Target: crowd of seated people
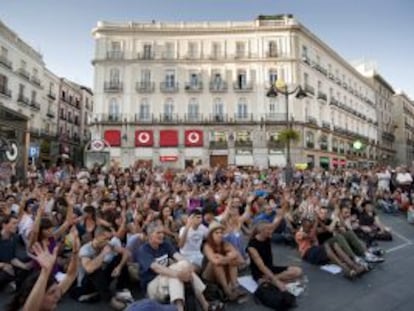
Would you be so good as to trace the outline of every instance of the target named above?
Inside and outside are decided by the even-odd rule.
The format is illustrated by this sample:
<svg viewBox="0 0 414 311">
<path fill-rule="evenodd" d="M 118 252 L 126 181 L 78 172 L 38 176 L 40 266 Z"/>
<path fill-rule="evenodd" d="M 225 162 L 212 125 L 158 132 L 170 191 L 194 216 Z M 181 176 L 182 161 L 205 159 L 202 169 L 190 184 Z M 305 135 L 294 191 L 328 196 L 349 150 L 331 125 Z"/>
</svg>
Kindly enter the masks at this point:
<svg viewBox="0 0 414 311">
<path fill-rule="evenodd" d="M 192 296 L 202 310 L 222 310 L 225 303 L 244 303 L 250 294 L 239 284 L 239 276 L 249 274 L 259 284 L 268 282 L 282 292 L 290 290 L 289 284 L 304 279 L 304 272 L 300 266 L 278 264 L 278 254 L 272 254 L 272 247 L 282 253 L 285 248 L 281 243 L 297 248 L 299 257 L 313 265 L 333 263 L 340 267 L 345 277 L 352 279 L 372 270 L 375 264 L 384 261 L 384 254 L 376 241 L 392 241 L 392 231 L 381 222 L 383 212 L 393 214 L 410 212 L 412 177 L 406 168 L 399 168 L 394 172 L 390 168 L 332 171 L 313 170 L 297 171 L 291 184 L 285 184 L 283 170 L 279 169 L 260 170 L 253 168 L 243 170 L 236 167 L 198 167 L 179 170 L 152 168 L 138 164 L 123 170 L 115 162 L 107 172 L 98 166 L 91 170 L 79 170 L 67 162 L 24 180 L 0 187 L 0 290 L 11 292 L 7 310 L 54 310 L 60 299 L 66 292 L 79 303 L 108 302 L 115 310 L 122 310 L 129 305 L 135 306 L 136 293 L 152 302 L 171 306 L 178 311 L 189 309 L 188 303 Z M 218 290 L 217 296 L 205 293 L 215 286 Z"/>
</svg>

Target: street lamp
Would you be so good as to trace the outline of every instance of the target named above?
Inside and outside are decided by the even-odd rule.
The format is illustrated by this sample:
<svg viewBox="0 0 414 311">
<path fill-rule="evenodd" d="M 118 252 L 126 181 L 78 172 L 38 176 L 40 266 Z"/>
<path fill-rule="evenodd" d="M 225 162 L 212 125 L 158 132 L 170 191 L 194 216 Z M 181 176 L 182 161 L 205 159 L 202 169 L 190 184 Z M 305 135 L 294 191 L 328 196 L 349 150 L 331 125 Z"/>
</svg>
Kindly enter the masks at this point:
<svg viewBox="0 0 414 311">
<path fill-rule="evenodd" d="M 284 81 L 278 79 L 270 88 L 266 94 L 266 97 L 273 98 L 280 94 L 285 96 L 285 106 L 286 114 L 285 112 L 286 129 L 289 130 L 291 129 L 291 124 L 289 116 L 289 96 L 295 94 L 295 98 L 301 99 L 308 96 L 299 84 L 291 90 L 288 89 L 288 87 Z M 291 183 L 293 176 L 293 170 L 291 161 L 290 146 L 290 138 L 288 138 L 286 142 L 286 156 L 285 181 L 287 186 Z"/>
</svg>

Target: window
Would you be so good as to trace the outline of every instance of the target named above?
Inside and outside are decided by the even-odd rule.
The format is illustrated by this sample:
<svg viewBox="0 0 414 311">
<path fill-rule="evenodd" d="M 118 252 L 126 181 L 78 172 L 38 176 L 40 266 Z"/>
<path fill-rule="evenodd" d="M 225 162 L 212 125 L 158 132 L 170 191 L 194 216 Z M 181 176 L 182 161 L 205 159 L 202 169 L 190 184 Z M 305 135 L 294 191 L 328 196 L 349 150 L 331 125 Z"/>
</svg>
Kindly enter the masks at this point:
<svg viewBox="0 0 414 311">
<path fill-rule="evenodd" d="M 151 70 L 149 69 L 142 69 L 141 72 L 141 82 L 146 83 L 150 83 L 151 81 Z"/>
<path fill-rule="evenodd" d="M 302 58 L 306 58 L 307 60 L 308 56 L 308 50 L 306 46 L 304 44 L 302 47 Z"/>
<path fill-rule="evenodd" d="M 120 78 L 120 74 L 119 69 L 115 68 L 112 68 L 110 71 L 110 83 L 111 85 L 115 85 L 119 84 Z"/>
<path fill-rule="evenodd" d="M 150 107 L 147 98 L 142 98 L 141 101 L 139 108 L 139 119 L 143 120 L 147 120 L 150 119 Z"/>
<path fill-rule="evenodd" d="M 221 98 L 217 98 L 215 99 L 214 100 L 213 109 L 213 113 L 216 120 L 217 121 L 223 120 L 224 116 L 224 106 L 223 102 Z"/>
<path fill-rule="evenodd" d="M 244 98 L 240 98 L 238 102 L 237 109 L 237 118 L 240 119 L 247 119 L 248 117 L 248 111 L 247 100 Z"/>
<path fill-rule="evenodd" d="M 213 74 L 213 79 L 212 81 L 214 86 L 218 88 L 221 86 L 222 82 L 222 78 L 221 73 L 217 72 Z"/>
<path fill-rule="evenodd" d="M 119 53 L 121 50 L 121 42 L 116 41 L 112 41 L 110 47 L 112 52 Z"/>
<path fill-rule="evenodd" d="M 221 44 L 216 42 L 213 42 L 212 44 L 212 48 L 211 55 L 212 53 L 212 58 L 219 58 L 221 55 Z"/>
<path fill-rule="evenodd" d="M 144 44 L 143 47 L 143 59 L 150 59 L 154 58 L 152 56 L 152 45 L 150 44 Z"/>
<path fill-rule="evenodd" d="M 32 75 L 33 75 L 34 78 L 37 78 L 38 74 L 38 70 L 34 68 L 33 71 Z"/>
<path fill-rule="evenodd" d="M 118 103 L 117 102 L 115 98 L 111 99 L 109 106 L 109 120 L 113 121 L 117 121 L 120 120 L 119 107 Z"/>
<path fill-rule="evenodd" d="M 247 74 L 245 70 L 238 70 L 237 75 L 237 81 L 236 81 L 238 89 L 245 89 L 247 85 Z"/>
<path fill-rule="evenodd" d="M 169 121 L 171 121 L 173 117 L 174 110 L 174 106 L 173 99 L 169 98 L 168 98 L 165 103 L 164 106 L 164 120 Z"/>
<path fill-rule="evenodd" d="M 23 60 L 21 60 L 20 68 L 25 70 L 27 66 L 27 63 Z"/>
<path fill-rule="evenodd" d="M 276 82 L 278 77 L 277 70 L 275 69 L 270 69 L 269 72 L 269 79 L 270 85 L 274 85 Z"/>
<path fill-rule="evenodd" d="M 276 57 L 277 55 L 277 46 L 276 41 L 270 41 L 269 44 L 268 49 L 269 47 L 268 56 L 272 57 Z"/>
<path fill-rule="evenodd" d="M 31 96 L 31 100 L 32 102 L 36 102 L 36 99 L 37 95 L 36 91 L 32 91 Z"/>
<path fill-rule="evenodd" d="M 304 82 L 305 88 L 308 84 L 309 86 L 309 77 L 308 73 L 304 73 Z"/>
<path fill-rule="evenodd" d="M 165 76 L 165 84 L 166 88 L 174 88 L 175 86 L 175 71 L 173 70 L 167 70 Z"/>
<path fill-rule="evenodd" d="M 191 58 L 196 58 L 198 55 L 198 44 L 195 42 L 189 42 L 188 45 L 188 57 Z"/>
<path fill-rule="evenodd" d="M 245 57 L 246 52 L 245 49 L 245 43 L 243 42 L 236 42 L 236 57 L 239 58 Z"/>
<path fill-rule="evenodd" d="M 5 75 L 1 75 L 0 73 L 0 93 L 5 93 L 7 89 L 7 77 Z"/>
<path fill-rule="evenodd" d="M 190 85 L 192 88 L 196 88 L 199 84 L 199 74 L 194 72 L 190 74 Z"/>
<path fill-rule="evenodd" d="M 8 57 L 8 49 L 4 47 L 1 47 L 1 51 L 0 54 L 1 52 L 0 56 L 3 58 L 7 59 Z"/>
<path fill-rule="evenodd" d="M 19 97 L 23 97 L 24 96 L 25 86 L 23 84 L 19 84 Z"/>
<path fill-rule="evenodd" d="M 197 120 L 199 116 L 199 107 L 198 102 L 196 98 L 191 98 L 188 107 L 188 118 L 191 120 Z"/>
<path fill-rule="evenodd" d="M 174 58 L 174 44 L 170 42 L 167 42 L 165 45 L 165 52 L 164 56 L 165 58 L 170 59 Z"/>
</svg>

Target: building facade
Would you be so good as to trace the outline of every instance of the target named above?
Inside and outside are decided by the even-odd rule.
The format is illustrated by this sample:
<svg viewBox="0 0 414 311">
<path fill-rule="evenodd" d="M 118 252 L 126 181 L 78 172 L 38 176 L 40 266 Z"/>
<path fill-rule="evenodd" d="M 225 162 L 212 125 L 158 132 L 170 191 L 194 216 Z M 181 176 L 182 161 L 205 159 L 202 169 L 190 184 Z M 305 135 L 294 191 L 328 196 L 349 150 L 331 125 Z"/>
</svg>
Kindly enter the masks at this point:
<svg viewBox="0 0 414 311">
<path fill-rule="evenodd" d="M 105 139 L 111 145 L 110 156 L 126 166 L 138 159 L 156 165 L 163 164 L 180 168 L 194 163 L 248 166 L 283 166 L 286 162 L 284 147 L 278 139 L 278 134 L 290 124 L 300 135 L 300 140 L 291 146 L 292 163 L 307 163 L 311 166 L 338 167 L 373 164 L 378 158 L 378 140 L 374 90 L 367 80 L 352 66 L 290 15 L 262 16 L 251 22 L 147 23 L 115 23 L 99 22 L 93 33 L 95 40 L 94 79 L 95 108 L 91 124 L 92 138 Z M 301 85 L 308 95 L 305 99 L 298 99 L 293 94 L 288 97 L 288 118 L 284 95 L 269 99 L 266 92 L 277 80 L 284 81 L 290 91 Z M 354 149 L 355 141 L 360 141 L 363 148 Z"/>
<path fill-rule="evenodd" d="M 63 125 L 58 115 L 59 107 L 62 103 L 60 93 L 70 82 L 61 78 L 46 68 L 42 55 L 36 51 L 9 28 L 0 21 L 0 135 L 18 141 L 20 153 L 17 166 L 24 168 L 33 160 L 39 163 L 52 163 L 61 154 L 60 150 L 61 136 L 57 129 Z M 83 139 L 86 126 L 82 124 L 79 137 Z M 84 119 L 80 114 L 83 102 L 79 102 L 79 121 Z M 74 139 L 72 144 L 80 146 L 81 140 Z M 78 86 L 80 99 L 84 96 L 80 86 Z M 25 172 L 25 169 L 19 169 L 18 172 Z M 75 156 L 76 152 L 69 155 Z M 65 129 L 69 125 L 64 124 Z M 71 133 L 76 131 L 71 129 Z"/>
<path fill-rule="evenodd" d="M 393 118 L 397 124 L 396 131 L 396 164 L 399 165 L 403 164 L 407 165 L 411 165 L 414 158 L 414 103 L 404 92 L 399 92 L 393 96 Z"/>
</svg>

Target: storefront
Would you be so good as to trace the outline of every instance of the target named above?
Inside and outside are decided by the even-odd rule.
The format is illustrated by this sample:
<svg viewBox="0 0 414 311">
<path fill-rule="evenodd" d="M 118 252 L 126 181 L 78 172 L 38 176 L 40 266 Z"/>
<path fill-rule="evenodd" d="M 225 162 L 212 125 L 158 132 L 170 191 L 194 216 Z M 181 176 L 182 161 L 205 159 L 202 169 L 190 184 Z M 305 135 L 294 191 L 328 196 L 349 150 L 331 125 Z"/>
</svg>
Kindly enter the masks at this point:
<svg viewBox="0 0 414 311">
<path fill-rule="evenodd" d="M 269 167 L 285 167 L 287 162 L 286 159 L 286 157 L 283 151 L 279 150 L 269 150 L 269 156 L 268 154 L 269 162 Z"/>
<path fill-rule="evenodd" d="M 30 137 L 27 131 L 27 117 L 6 107 L 0 105 L 0 135 L 6 144 L 5 147 L 9 152 L 0 152 L 0 163 L 2 166 L 0 176 L 0 181 L 7 182 L 10 177 L 11 172 L 9 169 L 11 166 L 12 161 L 15 165 L 16 177 L 20 179 L 24 178 L 26 173 L 27 165 L 28 145 Z M 6 148 L 8 145 L 10 148 Z"/>
<path fill-rule="evenodd" d="M 329 157 L 325 157 L 321 156 L 319 159 L 319 163 L 320 167 L 326 170 L 329 170 L 330 166 L 330 159 Z"/>
<path fill-rule="evenodd" d="M 247 167 L 254 166 L 254 160 L 252 152 L 249 150 L 237 150 L 235 157 L 235 165 L 239 167 Z"/>
</svg>

